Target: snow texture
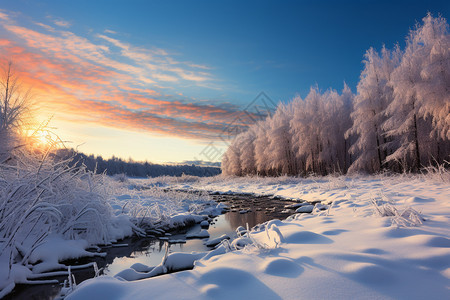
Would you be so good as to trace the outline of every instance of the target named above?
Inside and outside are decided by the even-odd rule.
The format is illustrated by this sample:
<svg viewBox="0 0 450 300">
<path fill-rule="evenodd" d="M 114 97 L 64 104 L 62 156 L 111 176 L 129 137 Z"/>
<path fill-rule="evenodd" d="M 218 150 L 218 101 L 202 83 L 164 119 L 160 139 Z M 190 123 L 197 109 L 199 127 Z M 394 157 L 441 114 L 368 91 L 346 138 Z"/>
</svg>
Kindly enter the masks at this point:
<svg viewBox="0 0 450 300">
<path fill-rule="evenodd" d="M 447 299 L 450 286 L 450 182 L 443 182 L 429 176 L 378 176 L 327 177 L 305 179 L 297 178 L 228 178 L 220 177 L 205 179 L 188 185 L 193 189 L 206 189 L 219 192 L 249 193 L 299 199 L 326 205 L 326 210 L 315 210 L 310 214 L 295 214 L 285 220 L 273 220 L 257 226 L 248 234 L 243 227 L 238 229 L 244 236 L 236 239 L 229 244 L 222 244 L 215 250 L 206 254 L 171 254 L 170 266 L 174 269 L 188 268 L 193 262 L 194 269 L 168 275 L 127 282 L 104 276 L 83 282 L 67 299 L 146 299 L 150 298 L 179 299 L 334 299 Z"/>
</svg>

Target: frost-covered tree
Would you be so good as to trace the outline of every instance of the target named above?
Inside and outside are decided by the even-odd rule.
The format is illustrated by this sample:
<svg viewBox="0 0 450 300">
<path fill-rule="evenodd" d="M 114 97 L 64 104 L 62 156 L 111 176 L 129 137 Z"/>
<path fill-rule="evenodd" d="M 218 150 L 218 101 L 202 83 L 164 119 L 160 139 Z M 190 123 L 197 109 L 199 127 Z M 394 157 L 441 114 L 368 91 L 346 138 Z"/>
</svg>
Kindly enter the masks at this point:
<svg viewBox="0 0 450 300">
<path fill-rule="evenodd" d="M 350 116 L 352 105 L 353 95 L 349 87 L 345 84 L 341 96 L 334 90 L 328 90 L 323 94 L 324 108 L 324 113 L 322 122 L 321 135 L 320 140 L 323 145 L 319 158 L 320 161 L 328 173 L 339 171 L 345 173 L 347 170 L 349 162 L 348 151 L 349 144 L 345 132 L 350 128 L 352 123 Z"/>
<path fill-rule="evenodd" d="M 418 170 L 420 166 L 435 163 L 442 163 L 450 159 L 450 38 L 448 25 L 444 17 L 433 18 L 429 13 L 423 20 L 423 24 L 410 32 L 405 50 L 401 51 L 398 45 L 392 51 L 384 47 L 379 52 L 372 48 L 365 53 L 364 66 L 357 88 L 357 94 L 353 95 L 349 87 L 345 85 L 341 94 L 331 89 L 322 92 L 316 87 L 312 87 L 304 100 L 299 96 L 295 97 L 290 104 L 279 104 L 275 115 L 255 124 L 253 132 L 245 134 L 234 142 L 230 148 L 239 153 L 239 159 L 231 154 L 227 156 L 223 168 L 225 172 L 235 174 L 250 174 L 253 165 L 254 172 L 263 175 L 296 174 L 327 174 L 338 171 L 364 171 L 372 173 L 387 169 L 395 171 L 406 170 Z M 250 159 L 254 152 L 254 160 Z"/>
<path fill-rule="evenodd" d="M 11 61 L 3 64 L 2 68 L 0 71 L 0 148 L 0 154 L 8 152 L 14 145 L 12 144 L 18 137 L 18 133 L 22 128 L 23 123 L 28 120 L 26 116 L 30 106 L 30 91 L 22 87 L 18 72 L 15 70 Z"/>
<path fill-rule="evenodd" d="M 278 106 L 276 111 L 270 120 L 269 127 L 269 139 L 268 148 L 270 169 L 279 174 L 287 174 L 292 175 L 297 173 L 295 154 L 293 151 L 292 142 L 292 136 L 290 130 L 290 121 L 293 115 L 292 106 L 293 105 L 280 103 Z"/>
<path fill-rule="evenodd" d="M 244 133 L 241 133 L 234 139 L 227 150 L 225 154 L 226 160 L 221 162 L 225 162 L 227 164 L 226 169 L 227 169 L 226 174 L 241 176 L 242 175 L 242 170 L 240 158 L 241 154 L 241 143 L 243 139 L 243 137 L 242 139 Z"/>
<path fill-rule="evenodd" d="M 227 151 L 223 154 L 221 162 L 221 166 L 222 174 L 227 175 L 232 175 L 230 167 L 229 158 L 229 149 L 227 149 Z"/>
<path fill-rule="evenodd" d="M 415 39 L 419 40 L 418 42 L 423 44 L 424 50 L 424 56 L 422 61 L 420 74 L 422 79 L 417 86 L 417 94 L 418 98 L 423 99 L 423 113 L 426 118 L 431 118 L 433 126 L 432 132 L 433 136 L 443 140 L 450 139 L 450 38 L 449 27 L 445 19 L 441 17 L 434 18 L 429 14 L 423 19 L 424 24 L 415 34 Z"/>
<path fill-rule="evenodd" d="M 321 138 L 321 132 L 323 127 L 324 113 L 324 106 L 323 97 L 317 87 L 311 88 L 311 89 L 304 101 L 297 101 L 294 110 L 293 118 L 291 121 L 294 148 L 297 149 L 297 156 L 305 161 L 304 167 L 306 172 L 322 173 L 322 168 L 320 158 L 319 156 L 323 146 Z"/>
<path fill-rule="evenodd" d="M 271 171 L 269 161 L 268 144 L 268 140 L 271 138 L 268 136 L 269 128 L 270 116 L 265 120 L 259 121 L 255 124 L 256 132 L 255 130 L 256 136 L 254 141 L 255 157 L 255 162 L 256 170 L 257 174 L 262 175 L 267 175 L 271 174 Z"/>
<path fill-rule="evenodd" d="M 353 95 L 349 88 L 346 84 L 341 95 L 334 90 L 328 90 L 322 94 L 317 87 L 312 88 L 303 102 L 299 96 L 292 101 L 293 112 L 293 117 L 290 123 L 293 140 L 293 148 L 297 155 L 298 160 L 296 162 L 303 173 L 311 172 L 321 174 L 325 174 L 338 171 L 346 172 L 349 162 L 347 151 L 349 144 L 345 134 L 351 125 L 350 112 L 351 112 Z"/>
<path fill-rule="evenodd" d="M 256 130 L 255 125 L 249 127 L 248 131 L 243 133 L 242 140 L 240 146 L 241 147 L 240 152 L 240 158 L 242 173 L 246 175 L 249 174 L 256 174 L 255 157 L 255 148 Z"/>
<path fill-rule="evenodd" d="M 364 68 L 361 74 L 359 82 L 357 86 L 357 93 L 353 102 L 354 109 L 351 115 L 353 122 L 352 126 L 347 133 L 347 137 L 352 135 L 356 136 L 356 141 L 350 148 L 350 153 L 357 157 L 350 168 L 350 171 L 355 171 L 364 170 L 370 172 L 375 172 L 381 170 L 384 161 L 388 154 L 388 145 L 382 125 L 387 119 L 385 112 L 387 107 L 393 100 L 393 95 L 392 88 L 389 84 L 391 75 L 393 71 L 398 64 L 401 56 L 401 51 L 397 46 L 392 52 L 383 47 L 380 55 L 375 49 L 371 48 L 365 53 Z"/>
<path fill-rule="evenodd" d="M 397 147 L 393 153 L 387 157 L 388 161 L 396 160 L 401 161 L 408 168 L 417 170 L 424 164 L 428 164 L 437 156 L 442 157 L 441 150 L 438 146 L 437 138 L 443 141 L 442 145 L 448 144 L 449 116 L 450 112 L 449 95 L 450 82 L 449 71 L 450 50 L 448 40 L 449 36 L 448 25 L 444 18 L 433 18 L 429 13 L 423 20 L 423 25 L 411 30 L 407 39 L 407 44 L 400 64 L 392 74 L 390 84 L 393 89 L 394 98 L 385 111 L 388 118 L 383 127 L 388 130 L 387 135 L 396 141 Z M 448 155 L 445 146 L 443 155 Z"/>
</svg>

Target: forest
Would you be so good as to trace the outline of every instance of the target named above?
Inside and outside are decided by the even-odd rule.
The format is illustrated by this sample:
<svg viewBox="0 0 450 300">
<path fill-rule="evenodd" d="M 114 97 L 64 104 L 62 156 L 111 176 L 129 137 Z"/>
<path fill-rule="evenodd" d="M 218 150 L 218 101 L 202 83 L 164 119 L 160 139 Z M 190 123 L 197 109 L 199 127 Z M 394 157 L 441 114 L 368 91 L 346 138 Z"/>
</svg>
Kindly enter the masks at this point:
<svg viewBox="0 0 450 300">
<path fill-rule="evenodd" d="M 217 175 L 221 173 L 220 167 L 206 166 L 200 166 L 193 164 L 181 163 L 183 164 L 158 164 L 147 162 L 138 162 L 131 160 L 126 161 L 120 158 L 114 157 L 104 160 L 102 156 L 87 155 L 76 151 L 72 149 L 58 149 L 55 154 L 55 158 L 58 160 L 70 160 L 70 165 L 74 165 L 78 167 L 85 166 L 87 170 L 98 173 L 104 173 L 108 175 L 112 175 L 123 174 L 129 177 L 138 177 L 143 178 L 147 177 L 170 176 L 176 176 L 189 175 L 201 177 Z"/>
<path fill-rule="evenodd" d="M 417 172 L 426 167 L 439 165 L 449 167 L 450 145 L 450 40 L 449 27 L 445 18 L 429 14 L 407 35 L 405 49 L 397 45 L 390 50 L 384 46 L 379 51 L 372 47 L 364 54 L 363 69 L 354 95 L 346 83 L 340 93 L 333 89 L 322 90 L 316 86 L 311 87 L 309 94 L 303 99 L 298 95 L 288 103 L 279 103 L 274 114 L 252 125 L 236 137 L 222 159 L 222 172 L 227 175 L 260 175 L 264 176 L 297 175 L 363 172 L 374 173 L 385 171 L 402 172 Z"/>
</svg>

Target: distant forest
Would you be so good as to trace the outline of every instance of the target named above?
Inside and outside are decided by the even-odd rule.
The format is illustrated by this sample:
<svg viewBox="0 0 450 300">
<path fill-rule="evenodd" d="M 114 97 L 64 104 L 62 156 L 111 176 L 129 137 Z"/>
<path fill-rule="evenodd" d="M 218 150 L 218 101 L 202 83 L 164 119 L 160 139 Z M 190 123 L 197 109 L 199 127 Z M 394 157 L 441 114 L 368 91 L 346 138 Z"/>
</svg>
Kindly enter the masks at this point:
<svg viewBox="0 0 450 300">
<path fill-rule="evenodd" d="M 155 164 L 147 162 L 143 162 L 125 161 L 119 158 L 113 157 L 106 160 L 99 156 L 89 155 L 77 152 L 72 149 L 60 149 L 56 151 L 56 158 L 62 160 L 71 159 L 71 165 L 76 165 L 80 166 L 84 164 L 88 170 L 98 173 L 102 173 L 104 172 L 108 175 L 124 174 L 130 177 L 142 177 L 175 176 L 189 175 L 202 177 L 219 175 L 221 172 L 220 167 L 198 166 L 193 164 L 173 165 L 167 165 Z"/>
<path fill-rule="evenodd" d="M 275 176 L 284 174 L 298 175 L 358 172 L 376 173 L 385 170 L 397 172 L 417 172 L 427 166 L 449 165 L 450 157 L 450 40 L 449 26 L 443 17 L 434 18 L 429 14 L 407 36 L 405 49 L 401 50 L 398 45 L 391 50 L 383 47 L 380 52 L 371 47 L 365 54 L 364 65 L 355 95 L 346 84 L 341 93 L 331 89 L 323 91 L 313 86 L 304 100 L 299 95 L 287 104 L 280 103 L 273 115 L 253 125 L 246 131 L 237 136 L 222 158 L 222 170 L 224 174 L 241 176 L 251 174 Z"/>
</svg>

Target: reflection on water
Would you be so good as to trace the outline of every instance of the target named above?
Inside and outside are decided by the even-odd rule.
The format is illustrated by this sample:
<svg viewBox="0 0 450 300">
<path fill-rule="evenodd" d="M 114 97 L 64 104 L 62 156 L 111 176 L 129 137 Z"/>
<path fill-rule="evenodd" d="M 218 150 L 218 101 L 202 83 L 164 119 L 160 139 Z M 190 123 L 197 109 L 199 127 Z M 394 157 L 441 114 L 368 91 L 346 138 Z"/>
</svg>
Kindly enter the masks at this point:
<svg viewBox="0 0 450 300">
<path fill-rule="evenodd" d="M 291 204 L 284 200 L 277 200 L 266 197 L 260 197 L 229 195 L 215 196 L 215 199 L 225 203 L 230 207 L 237 208 L 225 214 L 215 218 L 208 230 L 211 238 L 215 238 L 225 234 L 229 235 L 232 239 L 236 237 L 235 229 L 240 226 L 252 228 L 254 226 L 276 218 L 283 219 L 290 215 L 290 213 L 281 212 L 286 204 Z M 164 241 L 153 240 L 151 244 L 139 251 L 135 251 L 128 256 L 116 257 L 112 263 L 106 266 L 105 270 L 105 274 L 114 275 L 136 263 L 140 263 L 150 266 L 155 266 L 159 264 L 164 256 L 165 252 Z M 202 240 L 197 239 L 186 240 L 186 244 L 170 244 L 169 253 L 178 252 L 200 252 L 212 250 L 207 247 L 203 244 L 207 239 Z M 200 230 L 200 226 L 196 225 L 183 234 L 178 234 L 168 237 L 175 240 L 180 239 L 184 240 L 187 233 L 195 232 Z M 250 209 L 252 211 L 244 214 L 239 213 L 239 209 Z M 268 210 L 265 208 L 272 208 Z"/>
<path fill-rule="evenodd" d="M 141 263 L 148 266 L 157 266 L 162 260 L 165 253 L 165 241 L 155 239 L 144 249 L 132 253 L 129 256 L 117 257 L 108 265 L 105 268 L 104 274 L 110 275 L 114 275 L 136 263 Z M 193 252 L 202 252 L 211 250 L 211 248 L 206 247 L 203 242 L 209 239 L 189 239 L 184 243 L 169 244 L 169 253 L 180 252 L 184 252 L 188 253 Z M 215 224 L 211 225 L 208 229 L 211 239 L 227 233 L 233 239 L 236 235 L 234 231 L 235 229 L 226 218 L 226 215 L 222 215 L 215 218 Z M 195 225 L 183 234 L 175 234 L 169 237 L 172 240 L 186 240 L 186 234 L 198 231 L 202 228 L 198 225 Z"/>
<path fill-rule="evenodd" d="M 252 211 L 252 212 L 241 214 L 238 212 L 231 212 L 224 215 L 225 218 L 232 228 L 236 228 L 240 226 L 246 227 L 247 223 L 249 227 L 250 228 L 258 224 L 264 223 L 265 222 L 271 219 L 270 216 L 263 211 Z"/>
</svg>

